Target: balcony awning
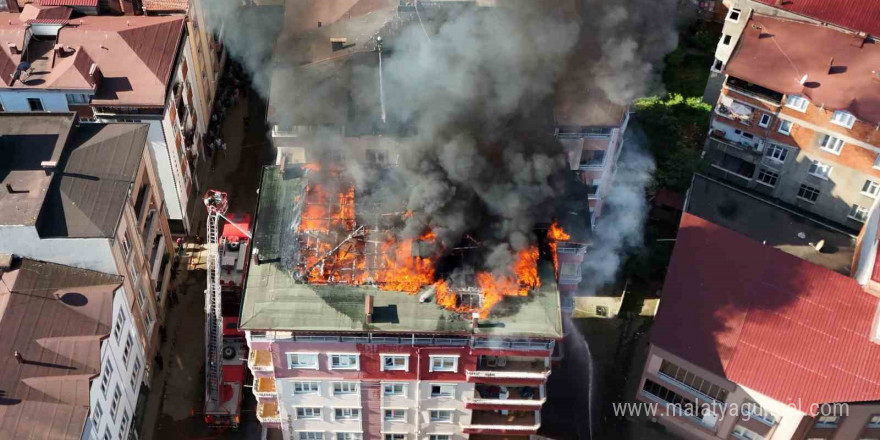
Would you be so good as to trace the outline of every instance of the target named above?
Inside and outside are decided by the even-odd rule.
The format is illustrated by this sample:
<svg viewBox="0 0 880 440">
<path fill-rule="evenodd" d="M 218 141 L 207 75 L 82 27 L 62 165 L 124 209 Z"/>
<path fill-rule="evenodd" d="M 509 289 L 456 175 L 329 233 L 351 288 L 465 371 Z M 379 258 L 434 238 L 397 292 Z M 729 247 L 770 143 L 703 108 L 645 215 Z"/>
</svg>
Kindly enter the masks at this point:
<svg viewBox="0 0 880 440">
<path fill-rule="evenodd" d="M 721 104 L 728 109 L 732 117 L 743 119 L 750 119 L 752 115 L 752 109 L 748 106 L 737 102 L 728 96 L 723 94 L 721 97 Z"/>
</svg>

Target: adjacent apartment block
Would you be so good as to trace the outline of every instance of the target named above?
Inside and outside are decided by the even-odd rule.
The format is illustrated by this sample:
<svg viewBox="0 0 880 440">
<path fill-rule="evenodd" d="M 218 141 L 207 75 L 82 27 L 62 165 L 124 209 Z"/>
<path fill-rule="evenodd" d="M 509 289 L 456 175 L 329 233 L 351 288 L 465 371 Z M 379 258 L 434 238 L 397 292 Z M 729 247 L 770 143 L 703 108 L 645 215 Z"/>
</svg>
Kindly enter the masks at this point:
<svg viewBox="0 0 880 440">
<path fill-rule="evenodd" d="M 137 404 L 144 372 L 145 354 L 121 277 L 68 266 L 0 254 L 0 331 L 5 336 L 0 339 L 3 355 L 0 361 L 0 385 L 3 410 L 0 414 L 0 439 L 38 438 L 80 440 L 128 439 L 138 410 Z"/>
<path fill-rule="evenodd" d="M 140 343 L 146 350 L 145 359 L 151 359 L 158 345 L 158 324 L 163 310 L 170 277 L 173 246 L 152 149 L 147 148 L 149 128 L 147 124 L 121 123 L 76 123 L 73 113 L 7 113 L 0 115 L 0 174 L 0 252 L 33 259 L 123 276 L 125 304 Z M 144 362 L 145 371 L 150 372 L 151 363 Z"/>
<path fill-rule="evenodd" d="M 189 197 L 197 185 L 192 176 L 194 161 L 203 153 L 200 144 L 209 115 L 204 113 L 201 72 L 193 68 L 198 48 L 192 48 L 186 34 L 185 17 L 85 16 L 71 19 L 72 10 L 66 7 L 46 7 L 27 4 L 20 14 L 4 13 L 0 16 L 0 35 L 7 43 L 0 54 L 0 74 L 3 78 L 0 88 L 0 110 L 14 112 L 76 112 L 80 121 L 97 122 L 143 122 L 149 125 L 149 145 L 155 160 L 164 199 L 170 227 L 175 235 L 184 235 L 190 228 L 186 209 Z"/>
<path fill-rule="evenodd" d="M 826 26 L 767 16 L 731 9 L 727 19 L 745 25 L 723 67 L 725 80 L 711 119 L 711 126 L 705 149 L 705 156 L 711 163 L 710 175 L 742 187 L 789 207 L 804 211 L 853 231 L 860 230 L 880 189 L 880 133 L 876 130 L 880 121 L 880 70 L 880 50 L 874 38 L 863 33 L 848 32 Z M 721 41 L 733 41 L 728 34 Z"/>
<path fill-rule="evenodd" d="M 676 434 L 693 439 L 855 439 L 876 438 L 880 433 L 880 346 L 872 335 L 878 321 L 878 298 L 865 292 L 855 280 L 719 226 L 685 212 L 669 268 L 656 321 L 652 329 L 650 349 L 635 399 L 659 405 L 657 419 Z"/>
</svg>

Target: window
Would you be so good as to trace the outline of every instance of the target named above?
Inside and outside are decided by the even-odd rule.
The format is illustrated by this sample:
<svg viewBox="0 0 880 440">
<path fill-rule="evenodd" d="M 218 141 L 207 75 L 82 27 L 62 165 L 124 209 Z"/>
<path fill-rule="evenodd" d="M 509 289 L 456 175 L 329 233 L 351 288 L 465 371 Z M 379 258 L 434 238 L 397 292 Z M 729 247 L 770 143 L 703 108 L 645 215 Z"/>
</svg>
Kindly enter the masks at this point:
<svg viewBox="0 0 880 440">
<path fill-rule="evenodd" d="M 96 429 L 96 430 L 99 428 L 100 420 L 101 419 L 103 414 L 103 410 L 100 404 L 100 402 L 95 402 L 95 406 L 94 411 L 92 414 L 92 422 Z"/>
<path fill-rule="evenodd" d="M 586 167 L 600 167 L 604 165 L 605 159 L 606 151 L 602 150 L 583 150 L 581 158 L 580 165 Z"/>
<path fill-rule="evenodd" d="M 355 394 L 359 392 L 359 384 L 356 382 L 337 382 L 333 384 L 333 391 L 334 395 Z"/>
<path fill-rule="evenodd" d="M 367 149 L 366 154 L 367 162 L 374 164 L 381 165 L 385 165 L 388 161 L 388 157 L 387 153 L 383 150 Z"/>
<path fill-rule="evenodd" d="M 451 440 L 451 435 L 449 434 L 430 434 L 429 436 L 429 440 Z"/>
<path fill-rule="evenodd" d="M 880 427 L 880 415 L 871 415 L 873 416 L 869 419 L 868 426 L 868 427 L 872 428 L 876 428 Z"/>
<path fill-rule="evenodd" d="M 788 95 L 786 101 L 786 106 L 801 112 L 805 112 L 808 106 L 808 100 L 799 95 Z"/>
<path fill-rule="evenodd" d="M 763 440 L 764 437 L 740 425 L 736 425 L 732 432 L 733 436 L 740 439 L 749 440 Z"/>
<path fill-rule="evenodd" d="M 835 154 L 840 154 L 843 145 L 843 141 L 841 139 L 825 134 L 822 140 L 820 148 L 824 151 L 829 152 Z"/>
<path fill-rule="evenodd" d="M 406 434 L 398 433 L 388 433 L 384 435 L 384 439 L 387 440 L 405 440 L 406 438 Z"/>
<path fill-rule="evenodd" d="M 744 415 L 748 415 L 750 417 L 758 420 L 770 426 L 775 425 L 776 421 L 776 417 L 772 414 L 767 411 L 756 403 L 752 402 L 745 402 L 742 407 Z"/>
<path fill-rule="evenodd" d="M 321 408 L 315 407 L 297 407 L 296 410 L 296 419 L 317 419 L 321 418 Z"/>
<path fill-rule="evenodd" d="M 724 45 L 728 45 L 731 43 L 732 37 L 731 35 L 724 35 L 722 40 L 722 44 Z"/>
<path fill-rule="evenodd" d="M 835 111 L 832 116 L 831 122 L 844 127 L 848 128 L 852 128 L 855 121 L 855 117 L 851 114 L 845 111 Z"/>
<path fill-rule="evenodd" d="M 362 440 L 362 433 L 340 432 L 336 434 L 336 440 Z"/>
<path fill-rule="evenodd" d="M 765 151 L 765 155 L 769 158 L 780 162 L 784 162 L 787 156 L 788 149 L 784 147 L 774 144 L 770 144 Z"/>
<path fill-rule="evenodd" d="M 853 204 L 848 215 L 849 218 L 860 222 L 864 222 L 867 218 L 868 214 L 868 209 L 860 206 L 856 204 Z"/>
<path fill-rule="evenodd" d="M 330 354 L 328 356 L 330 360 L 330 368 L 332 369 L 359 370 L 359 356 L 356 354 Z"/>
<path fill-rule="evenodd" d="M 403 409 L 384 409 L 384 419 L 387 421 L 404 421 L 406 417 L 406 411 Z"/>
<path fill-rule="evenodd" d="M 298 353 L 287 353 L 288 363 L 288 369 L 318 369 L 318 355 L 313 353 L 312 354 Z"/>
<path fill-rule="evenodd" d="M 111 404 L 110 410 L 111 420 L 115 420 L 121 397 L 122 391 L 118 384 L 115 387 L 112 399 Z"/>
<path fill-rule="evenodd" d="M 387 383 L 383 385 L 383 389 L 384 395 L 388 396 L 395 395 L 405 395 L 406 391 L 406 384 L 400 383 Z"/>
<path fill-rule="evenodd" d="M 668 378 L 674 382 L 685 386 L 717 401 L 722 402 L 727 399 L 728 391 L 708 381 L 703 379 L 695 374 L 666 360 L 663 360 L 659 371 L 662 377 Z"/>
<path fill-rule="evenodd" d="M 111 440 L 110 426 L 109 428 L 109 426 L 105 428 L 102 438 L 102 440 Z"/>
<path fill-rule="evenodd" d="M 880 169 L 880 155 L 878 155 L 875 159 L 873 166 L 873 168 L 878 169 Z"/>
<path fill-rule="evenodd" d="M 758 124 L 761 127 L 765 128 L 769 126 L 772 120 L 772 117 L 768 114 L 764 113 L 763 115 L 762 113 Z"/>
<path fill-rule="evenodd" d="M 141 360 L 136 356 L 133 366 L 131 379 L 130 380 L 131 387 L 137 392 L 136 382 L 137 382 L 141 367 Z"/>
<path fill-rule="evenodd" d="M 294 382 L 293 385 L 294 394 L 314 394 L 319 393 L 320 388 L 318 382 Z"/>
<path fill-rule="evenodd" d="M 429 371 L 434 371 L 457 372 L 457 362 L 458 358 L 453 356 L 430 356 L 430 366 Z"/>
<path fill-rule="evenodd" d="M 813 203 L 817 200 L 818 196 L 820 193 L 819 189 L 818 189 L 802 184 L 799 189 L 797 197 L 800 199 Z"/>
<path fill-rule="evenodd" d="M 109 388 L 109 384 L 113 373 L 114 372 L 114 368 L 112 364 L 109 359 L 108 360 L 104 367 L 101 379 L 101 383 L 100 388 L 103 395 L 105 398 L 107 395 L 107 389 Z"/>
<path fill-rule="evenodd" d="M 739 19 L 741 14 L 741 10 L 736 8 L 732 8 L 729 13 L 727 17 L 727 20 L 729 20 L 733 22 L 738 22 Z"/>
<path fill-rule="evenodd" d="M 298 436 L 299 440 L 323 440 L 323 433 L 321 432 L 298 432 Z"/>
<path fill-rule="evenodd" d="M 130 256 L 132 248 L 128 236 L 127 232 L 122 235 L 120 242 L 123 253 L 127 262 Z"/>
<path fill-rule="evenodd" d="M 758 177 L 758 181 L 771 187 L 774 187 L 777 181 L 779 176 L 778 174 L 767 169 L 762 168 L 759 172 Z"/>
<path fill-rule="evenodd" d="M 451 422 L 452 416 L 452 410 L 430 410 L 430 422 Z"/>
<path fill-rule="evenodd" d="M 454 384 L 436 384 L 431 386 L 431 397 L 452 397 L 455 395 L 456 385 Z"/>
<path fill-rule="evenodd" d="M 823 427 L 835 427 L 840 417 L 834 416 L 819 416 L 816 420 L 816 426 Z"/>
<path fill-rule="evenodd" d="M 134 340 L 133 334 L 129 333 L 124 347 L 123 354 L 123 364 L 127 366 L 131 353 Z"/>
<path fill-rule="evenodd" d="M 78 105 L 89 104 L 89 95 L 85 94 L 66 94 L 66 99 L 68 104 Z"/>
<path fill-rule="evenodd" d="M 335 408 L 334 415 L 336 420 L 356 420 L 360 418 L 360 409 L 356 408 Z"/>
<path fill-rule="evenodd" d="M 723 66 L 723 61 L 719 59 L 716 58 L 712 66 L 712 69 L 719 72 L 722 70 Z"/>
<path fill-rule="evenodd" d="M 408 371 L 408 355 L 382 355 L 382 370 L 385 371 L 394 371 L 392 370 Z"/>
<path fill-rule="evenodd" d="M 119 344 L 122 330 L 127 320 L 124 309 L 120 308 L 117 314 L 116 321 L 114 327 L 113 334 L 115 339 Z"/>
<path fill-rule="evenodd" d="M 827 180 L 832 170 L 831 166 L 827 164 L 815 160 L 809 165 L 808 173 L 816 177 L 822 178 Z"/>
<path fill-rule="evenodd" d="M 44 111 L 43 103 L 42 102 L 40 98 L 27 98 L 28 105 L 31 111 Z"/>
<path fill-rule="evenodd" d="M 127 409 L 124 409 L 123 412 L 120 424 L 120 428 L 121 428 L 119 432 L 120 436 L 120 439 L 123 438 L 125 431 L 127 430 L 130 419 Z"/>
<path fill-rule="evenodd" d="M 782 134 L 789 135 L 790 135 L 791 130 L 793 125 L 792 122 L 785 120 L 780 120 L 780 125 L 778 129 L 778 132 Z"/>
<path fill-rule="evenodd" d="M 871 197 L 876 197 L 880 188 L 880 183 L 878 183 L 868 179 L 865 182 L 861 191 L 865 195 Z"/>
</svg>

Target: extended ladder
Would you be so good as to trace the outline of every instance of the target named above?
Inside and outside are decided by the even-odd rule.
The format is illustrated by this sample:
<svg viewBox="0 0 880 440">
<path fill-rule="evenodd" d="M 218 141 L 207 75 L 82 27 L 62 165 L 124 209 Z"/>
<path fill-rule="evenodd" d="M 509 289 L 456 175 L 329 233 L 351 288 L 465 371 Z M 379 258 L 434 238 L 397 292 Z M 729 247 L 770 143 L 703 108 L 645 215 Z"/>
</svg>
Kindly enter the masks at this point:
<svg viewBox="0 0 880 440">
<path fill-rule="evenodd" d="M 219 245 L 219 220 L 223 215 L 228 207 L 227 194 L 217 191 L 209 190 L 204 199 L 208 211 L 207 224 L 207 257 L 206 261 L 207 279 L 207 288 L 205 292 L 205 301 L 206 323 L 205 327 L 206 357 L 205 369 L 206 373 L 206 404 L 213 402 L 219 403 L 219 392 L 222 381 L 222 364 L 221 357 L 223 329 L 221 297 Z"/>
</svg>

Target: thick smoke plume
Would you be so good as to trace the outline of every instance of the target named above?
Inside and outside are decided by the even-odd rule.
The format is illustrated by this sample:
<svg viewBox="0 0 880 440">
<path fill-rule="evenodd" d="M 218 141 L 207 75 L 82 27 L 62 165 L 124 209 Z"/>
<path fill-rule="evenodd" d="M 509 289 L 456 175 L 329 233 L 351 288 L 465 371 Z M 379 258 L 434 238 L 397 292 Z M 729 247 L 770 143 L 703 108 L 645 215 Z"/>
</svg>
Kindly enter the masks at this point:
<svg viewBox="0 0 880 440">
<path fill-rule="evenodd" d="M 675 0 L 643 0 L 477 1 L 498 6 L 487 8 L 447 5 L 439 13 L 388 22 L 357 43 L 364 47 L 378 47 L 377 35 L 383 37 L 382 96 L 378 96 L 377 55 L 373 50 L 352 57 L 350 73 L 329 72 L 330 64 L 315 66 L 309 74 L 295 67 L 315 60 L 302 59 L 309 40 L 284 35 L 262 18 L 260 8 L 239 8 L 240 0 L 213 0 L 204 4 L 210 25 L 223 27 L 223 42 L 231 55 L 253 73 L 255 86 L 264 94 L 271 79 L 273 91 L 272 122 L 286 125 L 345 126 L 347 132 L 394 137 L 399 171 L 391 177 L 350 163 L 350 172 L 357 180 L 358 190 L 380 190 L 401 201 L 412 214 L 403 233 L 408 238 L 420 235 L 428 225 L 447 247 L 461 245 L 471 234 L 482 241 L 484 269 L 508 271 L 517 252 L 535 241 L 534 224 L 551 220 L 556 202 L 564 197 L 562 181 L 568 166 L 565 153 L 554 137 L 553 109 L 561 97 L 586 96 L 584 90 L 601 90 L 590 97 L 622 105 L 656 87 L 656 64 L 676 45 Z M 615 217 L 599 225 L 593 252 L 605 257 L 589 259 L 590 270 L 613 275 L 619 262 L 618 252 L 640 234 L 643 213 L 643 189 L 652 167 L 642 159 L 623 163 L 608 202 Z M 380 100 L 383 114 L 360 127 L 346 119 L 351 110 L 340 110 L 345 103 L 377 116 Z M 318 130 L 313 144 L 341 145 L 339 132 Z M 356 19 L 349 25 L 369 27 L 376 11 Z M 330 3 L 346 3 L 357 9 L 355 0 L 324 0 Z M 289 99 L 278 100 L 278 90 L 289 90 Z M 270 71 L 268 59 L 274 49 L 276 66 Z M 288 6 L 308 2 L 288 0 Z"/>
</svg>

